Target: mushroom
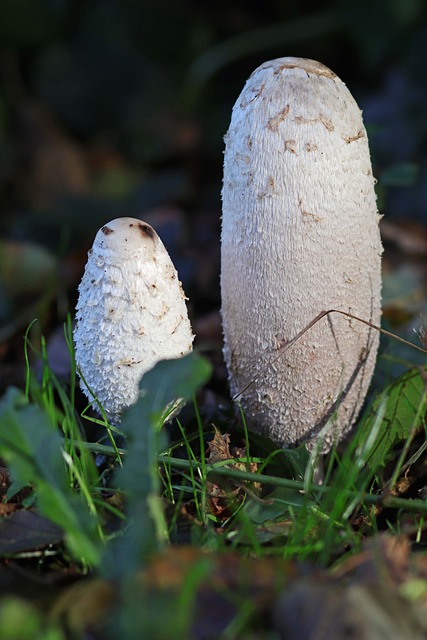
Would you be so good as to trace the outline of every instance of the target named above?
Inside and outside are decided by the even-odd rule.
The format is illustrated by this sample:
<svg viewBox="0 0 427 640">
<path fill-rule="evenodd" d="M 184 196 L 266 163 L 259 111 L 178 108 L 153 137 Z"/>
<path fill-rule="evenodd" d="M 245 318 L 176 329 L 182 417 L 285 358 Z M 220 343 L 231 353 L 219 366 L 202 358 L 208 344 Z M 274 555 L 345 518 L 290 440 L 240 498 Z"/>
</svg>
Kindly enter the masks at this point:
<svg viewBox="0 0 427 640">
<path fill-rule="evenodd" d="M 139 391 L 139 382 L 144 373 L 153 367 L 159 360 L 177 358 L 192 350 L 193 335 L 186 308 L 185 297 L 174 266 L 162 242 L 152 227 L 138 219 L 123 217 L 109 222 L 99 230 L 88 255 L 88 259 L 80 285 L 74 334 L 76 362 L 81 373 L 81 387 L 95 408 L 101 404 L 110 422 L 118 424 L 123 410 L 137 400 Z"/>
<path fill-rule="evenodd" d="M 306 443 L 310 449 L 321 437 L 324 452 L 346 434 L 354 423 L 364 400 L 374 367 L 378 345 L 378 333 L 365 324 L 339 314 L 327 314 L 304 333 L 304 329 L 324 310 L 338 309 L 378 325 L 380 321 L 381 259 L 382 248 L 368 141 L 360 110 L 346 86 L 329 68 L 313 60 L 285 57 L 264 63 L 253 72 L 234 106 L 230 125 L 225 141 L 221 251 L 221 285 L 224 352 L 232 394 L 239 396 L 248 426 L 285 447 Z M 299 340 L 289 342 L 302 331 Z"/>
</svg>

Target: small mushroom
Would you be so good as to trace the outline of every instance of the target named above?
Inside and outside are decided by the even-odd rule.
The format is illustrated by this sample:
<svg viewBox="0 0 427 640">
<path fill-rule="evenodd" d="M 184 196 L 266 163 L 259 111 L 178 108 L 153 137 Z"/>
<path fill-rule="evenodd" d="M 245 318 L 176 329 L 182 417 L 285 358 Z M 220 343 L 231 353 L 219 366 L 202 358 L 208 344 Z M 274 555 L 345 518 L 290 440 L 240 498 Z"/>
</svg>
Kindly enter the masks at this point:
<svg viewBox="0 0 427 640">
<path fill-rule="evenodd" d="M 80 284 L 74 335 L 76 362 L 82 375 L 81 387 L 96 409 L 98 400 L 111 422 L 118 424 L 123 410 L 137 400 L 140 378 L 160 360 L 181 357 L 192 349 L 193 336 L 186 308 L 185 297 L 175 268 L 163 244 L 154 229 L 146 223 L 134 218 L 123 217 L 113 220 L 100 229 L 89 252 L 84 274 Z"/>
<path fill-rule="evenodd" d="M 252 73 L 234 107 L 226 142 L 224 164 L 221 257 L 221 286 L 225 360 L 228 368 L 232 395 L 238 394 L 249 426 L 282 446 L 294 446 L 304 442 L 312 446 L 321 435 L 324 451 L 348 432 L 355 421 L 364 400 L 376 360 L 378 333 L 356 320 L 335 313 L 323 317 L 287 349 L 281 349 L 324 310 L 338 309 L 379 325 L 380 320 L 381 258 L 382 248 L 368 141 L 360 110 L 346 86 L 330 69 L 312 60 L 288 57 L 265 62 Z"/>
</svg>

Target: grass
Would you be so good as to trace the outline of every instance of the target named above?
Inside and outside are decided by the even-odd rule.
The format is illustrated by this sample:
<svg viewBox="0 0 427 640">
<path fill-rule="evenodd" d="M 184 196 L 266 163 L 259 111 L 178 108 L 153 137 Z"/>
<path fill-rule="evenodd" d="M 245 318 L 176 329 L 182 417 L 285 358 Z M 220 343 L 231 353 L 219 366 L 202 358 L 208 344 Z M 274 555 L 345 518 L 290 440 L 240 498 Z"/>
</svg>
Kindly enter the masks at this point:
<svg viewBox="0 0 427 640">
<path fill-rule="evenodd" d="M 50 368 L 43 340 L 38 355 L 43 367 L 38 381 L 30 368 L 32 346 L 27 332 L 25 347 L 27 379 L 24 393 L 11 389 L 0 402 L 0 455 L 8 465 L 14 481 L 6 494 L 9 501 L 28 485 L 32 490 L 25 500 L 49 520 L 63 527 L 64 539 L 58 550 L 61 568 L 73 566 L 79 574 L 97 576 L 108 590 L 114 584 L 114 606 L 101 608 L 100 637 L 147 638 L 189 637 L 200 618 L 196 603 L 214 574 L 215 606 L 235 611 L 230 620 L 222 623 L 220 638 L 238 638 L 262 630 L 266 637 L 275 637 L 267 622 L 255 619 L 259 609 L 256 579 L 251 570 L 244 581 L 245 562 L 258 561 L 258 570 L 269 575 L 262 592 L 276 594 L 287 562 L 306 562 L 318 568 L 333 569 L 350 557 L 357 557 L 367 538 L 385 530 L 394 535 L 405 533 L 420 545 L 423 541 L 427 503 L 416 495 L 401 493 L 399 482 L 419 464 L 425 451 L 424 418 L 427 400 L 424 369 L 414 368 L 377 395 L 360 421 L 357 431 L 342 454 L 334 449 L 325 460 L 322 485 L 313 479 L 320 460 L 315 450 L 310 455 L 304 447 L 290 451 L 279 450 L 247 431 L 243 414 L 240 431 L 233 433 L 236 448 L 226 435 L 205 422 L 195 395 L 210 377 L 210 364 L 196 352 L 180 360 L 161 362 L 141 380 L 142 398 L 126 413 L 119 431 L 104 418 L 87 424 L 87 408 L 80 417 L 76 409 L 76 370 L 73 364 L 66 392 Z M 52 623 L 26 602 L 0 601 L 0 622 L 19 606 L 31 609 L 32 636 L 64 638 L 66 628 L 57 616 Z M 188 406 L 172 430 L 164 424 L 164 409 L 178 398 L 183 398 Z M 234 589 L 224 577 L 231 569 L 220 564 L 224 555 L 237 564 Z M 95 582 L 89 581 L 85 597 L 99 605 Z M 75 638 L 84 637 L 85 616 L 80 626 L 68 621 Z M 99 431 L 95 442 L 86 438 L 91 425 Z M 71 323 L 64 328 L 72 357 Z M 114 438 L 120 433 L 127 445 L 119 449 Z M 167 559 L 156 571 L 152 565 L 158 557 Z M 104 464 L 96 466 L 94 456 L 103 456 Z M 23 640 L 30 633 L 19 627 Z M 167 617 L 161 614 L 164 607 L 170 612 Z M 281 563 L 270 567 L 269 560 Z"/>
</svg>

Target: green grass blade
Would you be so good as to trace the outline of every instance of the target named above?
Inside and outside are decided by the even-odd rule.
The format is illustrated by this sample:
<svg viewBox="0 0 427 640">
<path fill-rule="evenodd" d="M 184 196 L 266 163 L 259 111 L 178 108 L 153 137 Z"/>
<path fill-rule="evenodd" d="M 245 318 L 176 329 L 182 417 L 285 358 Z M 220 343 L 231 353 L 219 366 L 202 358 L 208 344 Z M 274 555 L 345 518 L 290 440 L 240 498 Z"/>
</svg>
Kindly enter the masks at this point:
<svg viewBox="0 0 427 640">
<path fill-rule="evenodd" d="M 78 495 L 71 491 L 64 461 L 61 438 L 57 428 L 53 427 L 45 413 L 37 406 L 28 404 L 26 397 L 16 389 L 10 388 L 0 403 L 0 455 L 7 463 L 15 480 L 21 485 L 28 484 L 35 485 L 38 508 L 48 519 L 62 527 L 67 545 L 73 557 L 91 565 L 98 565 L 101 556 L 99 532 L 97 518 L 88 512 L 87 503 Z"/>
</svg>

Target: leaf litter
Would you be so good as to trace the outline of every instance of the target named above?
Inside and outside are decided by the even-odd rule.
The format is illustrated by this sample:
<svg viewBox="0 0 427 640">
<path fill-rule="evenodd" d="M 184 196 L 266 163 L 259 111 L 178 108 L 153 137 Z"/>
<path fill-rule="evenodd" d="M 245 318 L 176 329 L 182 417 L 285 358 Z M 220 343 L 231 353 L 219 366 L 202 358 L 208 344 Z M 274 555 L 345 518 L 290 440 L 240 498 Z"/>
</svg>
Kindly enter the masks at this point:
<svg viewBox="0 0 427 640">
<path fill-rule="evenodd" d="M 425 555 L 412 551 L 416 518 L 411 522 L 412 532 L 399 536 L 379 534 L 368 539 L 360 551 L 345 542 L 330 571 L 309 559 L 304 562 L 283 555 L 295 523 L 294 508 L 304 517 L 304 509 L 319 508 L 319 519 L 307 536 L 320 536 L 323 515 L 320 497 L 315 500 L 304 488 L 261 488 L 261 473 L 284 468 L 298 481 L 302 481 L 308 453 L 274 451 L 259 458 L 252 458 L 244 446 L 234 444 L 231 436 L 215 427 L 204 452 L 196 450 L 196 458 L 206 466 L 206 513 L 213 524 L 214 535 L 227 542 L 213 553 L 197 546 L 169 545 L 158 529 L 163 506 L 147 501 L 141 525 L 135 529 L 149 545 L 131 537 L 126 543 L 126 554 L 130 543 L 135 551 L 126 558 L 127 570 L 133 573 L 132 586 L 135 601 L 142 601 L 150 593 L 149 602 L 161 602 L 173 611 L 181 601 L 181 607 L 153 638 L 168 637 L 174 624 L 194 639 L 215 638 L 239 626 L 263 633 L 274 628 L 279 637 L 308 639 L 359 637 L 374 640 L 394 628 L 398 638 L 422 638 L 427 631 L 427 575 Z M 400 430 L 384 447 L 373 445 L 365 461 L 383 472 L 383 487 L 394 473 L 389 468 L 397 458 L 390 450 L 411 435 L 408 465 L 398 470 L 397 481 L 409 480 L 406 490 L 411 496 L 420 477 L 416 465 L 425 466 L 425 458 L 416 455 L 424 409 L 419 404 L 424 386 L 424 374 L 418 369 L 406 374 L 385 391 L 386 405 L 379 431 L 380 437 L 395 421 Z M 62 621 L 76 633 L 90 631 L 101 635 L 111 624 L 122 597 L 118 583 L 102 575 L 72 584 L 50 602 L 51 619 L 57 624 Z M 157 406 L 132 409 L 127 420 L 129 437 L 141 439 L 141 423 L 159 422 L 162 407 L 174 396 L 189 397 L 201 379 L 206 379 L 207 373 L 193 353 L 194 365 L 176 362 L 172 368 L 163 364 L 144 381 L 147 397 L 155 398 Z M 57 547 L 62 538 L 59 529 L 51 530 L 49 521 L 18 503 L 21 508 L 3 521 L 3 556 L 16 555 L 30 548 Z M 3 398 L 0 420 L 15 430 L 16 440 L 23 451 L 29 449 L 25 424 L 39 434 L 40 442 L 52 432 L 39 410 L 34 408 L 16 391 Z M 121 472 L 123 487 L 131 473 L 131 510 L 119 500 L 133 523 L 139 520 L 132 515 L 146 492 L 157 491 L 150 468 L 150 450 L 134 446 L 126 473 Z M 50 457 L 36 463 L 34 478 L 40 477 L 42 482 L 36 488 L 43 498 L 43 477 L 60 464 L 54 446 Z M 351 521 L 355 531 L 372 531 L 372 518 L 355 504 Z M 225 467 L 232 473 L 251 473 L 251 481 L 220 475 L 219 470 Z M 39 537 L 32 539 L 26 527 L 36 517 Z M 30 478 L 27 464 L 16 466 L 24 481 Z M 68 500 L 60 471 L 57 480 L 66 505 Z M 191 528 L 206 532 L 206 521 L 202 519 Z M 368 421 L 379 411 L 374 402 Z M 423 527 L 416 526 L 417 536 L 423 540 Z M 159 389 L 159 381 L 163 390 L 160 395 L 149 390 Z M 377 522 L 383 513 L 381 508 L 376 511 Z M 14 469 L 13 456 L 5 452 Z M 189 594 L 186 603 L 181 597 L 182 592 Z M 391 489 L 396 493 L 399 485 L 396 481 Z M 160 546 L 148 541 L 157 537 Z M 406 615 L 396 615 L 404 606 Z M 104 502 L 112 502 L 110 491 Z M 164 447 L 161 437 L 155 446 Z M 67 509 L 75 509 L 71 500 Z M 153 523 L 147 528 L 147 516 Z"/>
</svg>

